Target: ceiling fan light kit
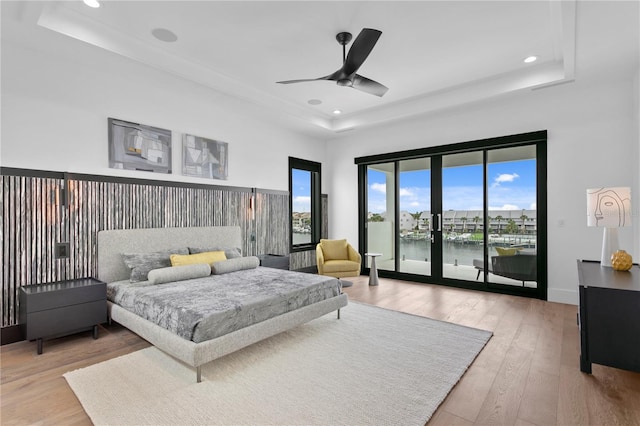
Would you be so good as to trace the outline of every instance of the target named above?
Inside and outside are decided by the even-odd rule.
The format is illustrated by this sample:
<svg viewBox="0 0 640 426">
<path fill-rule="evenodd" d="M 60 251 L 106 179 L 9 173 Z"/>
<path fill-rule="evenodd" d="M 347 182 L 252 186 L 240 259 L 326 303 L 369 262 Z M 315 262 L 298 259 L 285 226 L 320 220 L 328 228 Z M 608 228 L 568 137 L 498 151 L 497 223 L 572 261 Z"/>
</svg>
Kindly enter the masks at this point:
<svg viewBox="0 0 640 426">
<path fill-rule="evenodd" d="M 342 67 L 333 73 L 323 77 L 312 79 L 304 79 L 281 81 L 276 83 L 285 84 L 324 80 L 335 81 L 338 86 L 350 87 L 373 95 L 381 97 L 388 91 L 387 87 L 377 82 L 357 74 L 357 72 L 369 55 L 383 32 L 374 29 L 364 28 L 356 38 L 353 43 L 347 55 L 346 50 L 346 45 L 352 40 L 352 34 L 348 32 L 341 32 L 336 35 L 336 39 L 339 44 L 343 46 L 343 63 Z"/>
</svg>

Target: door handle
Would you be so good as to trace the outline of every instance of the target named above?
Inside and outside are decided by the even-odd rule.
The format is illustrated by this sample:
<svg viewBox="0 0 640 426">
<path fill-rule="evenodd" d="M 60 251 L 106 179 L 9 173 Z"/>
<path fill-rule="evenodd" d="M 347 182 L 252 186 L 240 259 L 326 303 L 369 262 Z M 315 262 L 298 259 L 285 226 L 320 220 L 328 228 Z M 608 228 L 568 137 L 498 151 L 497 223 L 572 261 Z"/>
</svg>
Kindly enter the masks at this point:
<svg viewBox="0 0 640 426">
<path fill-rule="evenodd" d="M 437 214 L 438 220 L 438 232 L 441 232 L 442 230 L 442 222 L 441 218 L 442 218 L 440 213 Z"/>
</svg>

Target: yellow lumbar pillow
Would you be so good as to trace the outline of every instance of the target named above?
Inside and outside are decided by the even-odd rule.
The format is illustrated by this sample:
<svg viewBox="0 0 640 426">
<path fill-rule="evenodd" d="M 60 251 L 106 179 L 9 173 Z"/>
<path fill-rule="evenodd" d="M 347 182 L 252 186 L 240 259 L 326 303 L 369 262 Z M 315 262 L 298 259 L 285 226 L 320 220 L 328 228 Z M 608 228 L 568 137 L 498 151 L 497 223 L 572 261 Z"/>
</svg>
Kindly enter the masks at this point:
<svg viewBox="0 0 640 426">
<path fill-rule="evenodd" d="M 175 254 L 170 256 L 171 264 L 173 266 L 191 265 L 192 264 L 204 263 L 211 264 L 215 262 L 226 260 L 226 256 L 224 251 L 213 251 L 211 252 L 206 252 L 195 254 L 187 255 L 183 255 Z"/>
<path fill-rule="evenodd" d="M 509 256 L 516 255 L 519 250 L 521 250 L 521 248 L 507 248 L 495 247 L 496 250 L 500 256 Z"/>
</svg>

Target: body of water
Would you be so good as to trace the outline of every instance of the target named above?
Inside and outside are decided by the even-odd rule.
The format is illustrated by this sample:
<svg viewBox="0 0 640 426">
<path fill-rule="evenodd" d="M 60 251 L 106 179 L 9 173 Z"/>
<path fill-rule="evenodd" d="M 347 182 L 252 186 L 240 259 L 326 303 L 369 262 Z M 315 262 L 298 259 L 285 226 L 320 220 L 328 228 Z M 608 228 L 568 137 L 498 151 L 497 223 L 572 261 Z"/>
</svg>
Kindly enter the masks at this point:
<svg viewBox="0 0 640 426">
<path fill-rule="evenodd" d="M 483 246 L 481 242 L 468 242 L 464 243 L 444 240 L 443 243 L 443 259 L 445 264 L 455 264 L 457 260 L 458 265 L 473 265 L 473 259 L 483 259 Z M 409 260 L 431 261 L 431 244 L 429 240 L 425 239 L 400 239 L 400 257 Z M 533 238 L 529 235 L 525 241 L 519 236 L 514 236 L 510 238 L 505 235 L 503 243 L 496 245 L 501 246 L 509 246 L 508 240 L 513 244 L 524 244 L 532 242 Z M 298 244 L 309 243 L 311 239 L 311 234 L 303 234 L 293 233 L 293 243 Z M 489 254 L 491 256 L 498 254 L 491 248 Z"/>
<path fill-rule="evenodd" d="M 475 242 L 464 242 L 447 241 L 446 238 L 443 242 L 443 262 L 446 264 L 451 264 L 466 265 L 472 266 L 474 259 L 483 259 L 483 245 L 481 241 Z M 407 260 L 412 260 L 431 261 L 431 245 L 430 241 L 425 239 L 420 240 L 400 239 L 400 256 Z M 531 236 L 524 237 L 515 235 L 501 237 L 499 243 L 492 244 L 489 250 L 489 256 L 494 256 L 498 253 L 492 248 L 496 246 L 501 247 L 517 246 L 519 245 L 526 248 L 533 248 L 535 245 L 535 237 Z"/>
<path fill-rule="evenodd" d="M 472 265 L 473 259 L 482 259 L 483 255 L 483 246 L 480 244 L 464 244 L 447 241 L 444 241 L 443 259 L 444 263 L 455 264 L 456 260 L 459 265 Z M 400 244 L 400 253 L 401 259 L 410 260 L 431 261 L 431 243 L 427 240 L 411 240 L 401 239 Z"/>
<path fill-rule="evenodd" d="M 301 244 L 307 244 L 311 242 L 311 234 L 309 233 L 293 233 L 293 243 L 294 245 Z"/>
</svg>

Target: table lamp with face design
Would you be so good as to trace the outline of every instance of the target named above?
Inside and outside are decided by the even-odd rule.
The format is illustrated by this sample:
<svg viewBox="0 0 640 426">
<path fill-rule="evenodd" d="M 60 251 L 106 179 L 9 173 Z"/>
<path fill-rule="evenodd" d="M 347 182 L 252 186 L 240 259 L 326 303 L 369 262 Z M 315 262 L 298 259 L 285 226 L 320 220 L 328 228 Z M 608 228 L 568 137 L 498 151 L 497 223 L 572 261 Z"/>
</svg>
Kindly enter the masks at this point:
<svg viewBox="0 0 640 426">
<path fill-rule="evenodd" d="M 601 255 L 601 265 L 611 267 L 611 255 L 619 249 L 618 236 L 617 228 L 627 226 L 631 226 L 631 189 L 628 187 L 612 187 L 608 188 L 601 188 L 587 189 L 587 215 L 589 227 L 599 227 L 604 228 L 603 239 L 603 243 Z"/>
</svg>

